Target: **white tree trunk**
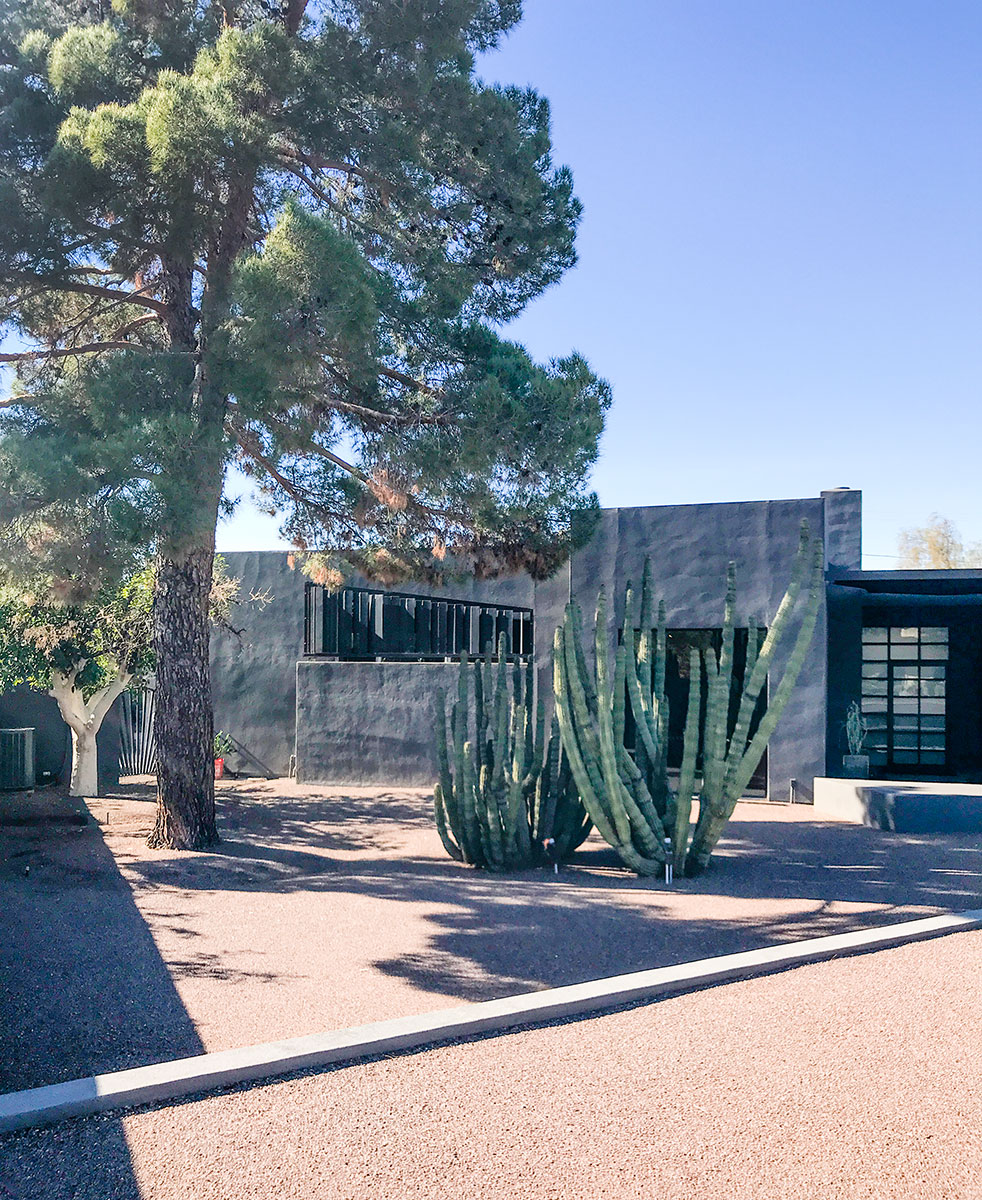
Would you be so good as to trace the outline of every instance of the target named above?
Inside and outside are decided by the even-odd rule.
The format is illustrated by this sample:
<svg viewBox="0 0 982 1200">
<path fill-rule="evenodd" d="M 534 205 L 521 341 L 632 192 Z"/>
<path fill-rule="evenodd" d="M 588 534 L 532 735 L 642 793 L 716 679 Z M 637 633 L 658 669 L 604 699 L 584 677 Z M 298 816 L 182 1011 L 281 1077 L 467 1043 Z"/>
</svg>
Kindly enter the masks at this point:
<svg viewBox="0 0 982 1200">
<path fill-rule="evenodd" d="M 57 702 L 62 716 L 71 729 L 73 753 L 70 792 L 72 796 L 95 796 L 99 795 L 97 736 L 105 715 L 133 677 L 129 674 L 123 674 L 85 700 L 81 691 L 75 687 L 75 681 L 84 664 L 80 664 L 72 673 L 54 675 L 49 693 Z"/>
<path fill-rule="evenodd" d="M 72 769 L 70 791 L 71 796 L 82 797 L 86 796 L 93 797 L 99 795 L 98 768 L 98 752 L 95 732 L 86 727 L 81 732 L 71 729 L 72 745 Z"/>
</svg>

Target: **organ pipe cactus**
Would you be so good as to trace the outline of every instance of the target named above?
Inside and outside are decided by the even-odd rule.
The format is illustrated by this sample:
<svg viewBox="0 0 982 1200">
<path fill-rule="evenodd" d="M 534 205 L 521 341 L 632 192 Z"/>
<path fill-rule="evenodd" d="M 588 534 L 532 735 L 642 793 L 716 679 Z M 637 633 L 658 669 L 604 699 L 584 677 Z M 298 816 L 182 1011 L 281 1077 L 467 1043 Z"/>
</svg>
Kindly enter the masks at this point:
<svg viewBox="0 0 982 1200">
<path fill-rule="evenodd" d="M 734 695 L 735 567 L 728 567 L 720 654 L 690 651 L 690 681 L 678 791 L 670 787 L 667 759 L 668 705 L 665 689 L 666 642 L 664 606 L 654 615 L 650 563 L 646 563 L 640 601 L 640 636 L 635 636 L 635 596 L 627 585 L 622 638 L 613 657 L 606 594 L 599 592 L 594 633 L 594 670 L 588 670 L 583 646 L 582 619 L 576 603 L 571 603 L 555 636 L 554 683 L 558 724 L 576 787 L 593 823 L 629 867 L 642 875 L 659 874 L 670 860 L 675 872 L 693 876 L 705 870 L 722 833 L 755 770 L 800 674 L 816 626 L 823 585 L 823 548 L 804 522 L 788 588 L 761 643 L 756 618 L 748 623 L 747 660 L 731 727 L 731 699 Z M 797 620 L 797 633 L 780 678 L 772 681 L 769 700 L 755 728 L 753 721 L 779 646 Z M 624 743 L 627 705 L 635 719 L 636 741 L 633 755 Z M 700 726 L 703 730 L 698 818 L 693 827 L 691 815 L 700 757 Z M 706 702 L 702 701 L 703 674 L 707 677 Z"/>
<path fill-rule="evenodd" d="M 499 642 L 497 664 L 487 654 L 483 661 L 472 662 L 464 651 L 461 656 L 456 698 L 450 711 L 449 736 L 445 692 L 438 691 L 436 712 L 439 776 L 434 795 L 434 815 L 445 849 L 455 860 L 492 870 L 510 870 L 566 860 L 587 836 L 592 825 L 579 799 L 555 718 L 547 738 L 543 702 L 534 705 L 534 667 L 508 661 L 504 637 Z"/>
</svg>

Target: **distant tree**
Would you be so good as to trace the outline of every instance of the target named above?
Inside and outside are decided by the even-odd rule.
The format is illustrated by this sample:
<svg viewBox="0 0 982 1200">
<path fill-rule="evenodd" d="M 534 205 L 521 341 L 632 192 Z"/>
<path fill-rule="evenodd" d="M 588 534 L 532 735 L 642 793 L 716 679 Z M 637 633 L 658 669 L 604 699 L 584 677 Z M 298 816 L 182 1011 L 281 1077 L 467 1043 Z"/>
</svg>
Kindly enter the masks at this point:
<svg viewBox="0 0 982 1200">
<path fill-rule="evenodd" d="M 311 567 L 326 577 L 351 566 L 383 580 L 438 572 L 445 554 L 483 573 L 509 567 L 547 576 L 586 535 L 598 506 L 587 485 L 610 392 L 576 353 L 539 365 L 499 330 L 571 267 L 580 209 L 568 170 L 552 164 L 548 103 L 531 89 L 487 85 L 475 74 L 475 56 L 495 46 L 520 17 L 519 0 L 86 0 L 0 0 L 0 277 L 7 297 L 0 317 L 14 336 L 0 357 L 18 372 L 0 422 L 0 524 L 80 577 L 95 577 L 120 540 L 153 545 L 159 557 L 153 612 L 158 681 L 155 715 L 160 775 L 154 844 L 193 848 L 216 842 L 207 608 L 224 477 L 233 461 L 254 477 L 298 550 L 319 552 Z"/>
<path fill-rule="evenodd" d="M 99 795 L 97 736 L 109 709 L 133 680 L 152 666 L 152 573 L 147 569 L 120 586 L 102 590 L 85 603 L 63 603 L 50 593 L 49 585 L 39 581 L 32 587 L 0 586 L 0 692 L 24 684 L 53 696 L 72 736 L 71 794 L 78 797 Z"/>
<path fill-rule="evenodd" d="M 950 519 L 934 513 L 926 525 L 901 531 L 898 541 L 898 567 L 909 569 L 956 569 L 982 566 L 982 544 L 976 543 L 965 546 L 956 527 Z"/>
<path fill-rule="evenodd" d="M 122 692 L 153 669 L 152 606 L 154 571 L 147 566 L 120 584 L 106 587 L 84 601 L 58 595 L 50 580 L 36 578 L 29 584 L 0 583 L 0 693 L 23 684 L 52 696 L 72 734 L 71 794 L 77 797 L 99 795 L 97 737 L 104 719 Z M 238 594 L 239 582 L 229 575 L 223 558 L 217 557 L 209 605 L 211 621 L 228 628 L 229 611 Z"/>
</svg>

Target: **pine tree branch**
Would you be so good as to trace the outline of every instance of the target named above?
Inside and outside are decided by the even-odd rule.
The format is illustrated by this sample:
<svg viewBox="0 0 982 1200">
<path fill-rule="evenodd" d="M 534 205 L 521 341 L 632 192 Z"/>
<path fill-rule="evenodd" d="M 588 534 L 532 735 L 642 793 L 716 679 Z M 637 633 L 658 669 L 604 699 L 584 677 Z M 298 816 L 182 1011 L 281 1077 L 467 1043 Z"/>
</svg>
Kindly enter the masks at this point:
<svg viewBox="0 0 982 1200">
<path fill-rule="evenodd" d="M 355 522 L 348 514 L 334 510 L 314 499 L 282 474 L 270 458 L 263 453 L 259 447 L 259 440 L 255 435 L 232 426 L 233 437 L 243 453 L 260 465 L 294 502 L 305 507 L 329 516 L 333 519 L 343 521 L 353 528 L 357 527 Z"/>
<path fill-rule="evenodd" d="M 449 414 L 443 413 L 434 414 L 412 413 L 404 414 L 388 413 L 371 407 L 337 399 L 326 392 L 320 392 L 324 396 L 328 407 L 380 423 L 403 427 L 415 425 L 445 425 L 450 423 Z M 365 395 L 344 374 L 326 360 L 322 360 L 322 364 L 329 373 L 342 386 L 359 395 Z"/>
<path fill-rule="evenodd" d="M 330 397 L 324 397 L 329 408 L 348 413 L 370 421 L 401 427 L 420 425 L 440 426 L 450 424 L 447 414 L 399 414 L 389 413 Z"/>
<path fill-rule="evenodd" d="M 124 335 L 129 333 L 138 328 L 150 323 L 160 323 L 161 318 L 156 314 L 148 314 L 127 323 L 115 330 L 111 336 L 114 340 L 118 340 Z"/>
<path fill-rule="evenodd" d="M 420 391 L 434 398 L 444 398 L 445 394 L 441 389 L 436 389 L 394 369 L 378 366 L 376 369 L 379 374 L 414 390 Z"/>
<path fill-rule="evenodd" d="M 333 210 L 337 212 L 337 206 L 334 200 L 313 180 L 303 171 L 292 163 L 281 158 L 279 163 L 283 169 L 306 185 L 313 195 L 327 205 Z"/>
<path fill-rule="evenodd" d="M 145 289 L 130 292 L 98 285 L 60 279 L 42 288 L 42 292 L 67 292 L 104 298 L 148 308 L 166 317 L 171 315 L 171 307 L 165 303 L 145 294 Z M 37 282 L 37 276 L 20 276 L 26 282 Z"/>
<path fill-rule="evenodd" d="M 140 350 L 145 351 L 150 349 L 137 342 L 107 340 L 66 348 L 57 348 L 0 354 L 0 363 L 15 363 L 50 358 L 61 358 L 93 353 L 100 353 L 111 350 Z"/>
<path fill-rule="evenodd" d="M 291 145 L 277 147 L 279 154 L 288 158 L 292 158 L 306 166 L 312 171 L 330 171 L 357 176 L 377 186 L 384 202 L 387 203 L 392 186 L 391 182 L 374 172 L 347 161 L 331 159 L 320 156 L 308 154 Z"/>
<path fill-rule="evenodd" d="M 310 439 L 295 449 L 297 453 L 307 453 L 326 459 L 362 484 L 365 488 L 374 494 L 377 484 L 366 472 Z M 424 503 L 407 491 L 387 485 L 390 491 L 405 503 L 406 508 L 435 520 L 448 521 L 472 530 L 474 524 L 463 514 L 433 507 Z M 255 452 L 243 443 L 243 438 L 250 444 L 258 444 L 258 437 L 250 431 L 241 429 L 232 420 L 231 427 L 236 441 L 244 451 L 267 469 L 279 483 L 283 484 L 283 477 L 261 452 Z M 276 425 L 275 421 L 267 417 L 267 424 Z M 293 433 L 287 426 L 284 432 Z M 285 488 L 292 497 L 293 492 Z"/>
</svg>

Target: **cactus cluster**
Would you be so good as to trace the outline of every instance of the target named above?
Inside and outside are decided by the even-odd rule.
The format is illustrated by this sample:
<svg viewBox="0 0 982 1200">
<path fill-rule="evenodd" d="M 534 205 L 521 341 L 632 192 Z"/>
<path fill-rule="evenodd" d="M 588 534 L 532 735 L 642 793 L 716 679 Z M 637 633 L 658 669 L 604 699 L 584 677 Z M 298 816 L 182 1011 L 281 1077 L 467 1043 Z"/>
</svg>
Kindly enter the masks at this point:
<svg viewBox="0 0 982 1200">
<path fill-rule="evenodd" d="M 579 607 L 571 603 L 555 636 L 554 677 L 557 716 L 563 744 L 580 797 L 595 826 L 630 868 L 643 876 L 662 872 L 669 863 L 674 873 L 701 874 L 757 766 L 800 673 L 816 624 L 823 587 L 823 551 L 821 542 L 812 540 L 804 522 L 788 588 L 762 641 L 756 619 L 749 620 L 747 659 L 732 728 L 728 717 L 734 691 L 735 567 L 728 568 L 720 655 L 691 650 L 689 692 L 683 743 L 683 757 L 676 790 L 670 784 L 667 761 L 668 705 L 665 689 L 666 638 L 664 605 L 654 614 L 650 561 L 645 564 L 638 617 L 640 636 L 635 636 L 635 596 L 628 584 L 621 641 L 612 657 L 607 598 L 602 589 L 598 598 L 594 640 L 594 670 L 587 669 Z M 771 678 L 769 701 L 754 729 L 753 722 L 766 683 L 775 666 L 775 652 L 797 617 L 798 631 L 779 680 Z M 632 753 L 625 744 L 627 705 L 635 718 L 636 744 Z M 691 819 L 697 775 L 701 773 L 698 820 Z M 702 704 L 702 675 L 707 675 L 706 702 Z M 704 731 L 700 757 L 700 726 Z"/>
<path fill-rule="evenodd" d="M 448 733 L 446 696 L 442 689 L 437 693 L 436 718 L 439 777 L 434 794 L 434 813 L 439 834 L 448 853 L 457 861 L 492 870 L 510 870 L 566 860 L 588 835 L 592 823 L 581 804 L 554 718 L 547 738 L 543 703 L 534 701 L 534 666 L 507 659 L 505 639 L 500 639 L 496 663 L 488 652 L 482 660 L 470 661 L 465 651 L 461 656 L 456 698 L 451 708 Z"/>
</svg>

